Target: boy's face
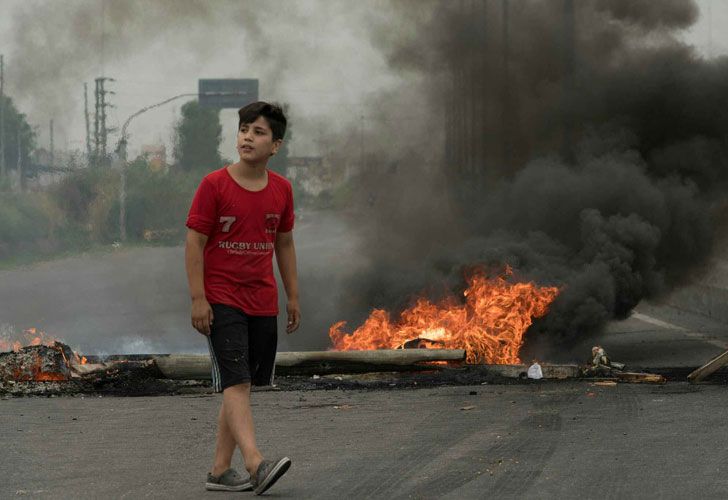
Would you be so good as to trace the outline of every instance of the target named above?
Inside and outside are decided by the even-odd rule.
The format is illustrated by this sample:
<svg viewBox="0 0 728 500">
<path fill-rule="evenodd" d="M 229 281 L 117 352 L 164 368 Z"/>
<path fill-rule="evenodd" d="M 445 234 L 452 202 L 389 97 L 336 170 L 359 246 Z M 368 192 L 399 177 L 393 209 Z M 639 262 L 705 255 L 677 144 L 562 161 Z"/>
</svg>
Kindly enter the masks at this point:
<svg viewBox="0 0 728 500">
<path fill-rule="evenodd" d="M 255 163 L 266 162 L 271 156 L 277 152 L 283 140 L 273 141 L 272 131 L 267 120 L 263 116 L 259 116 L 254 122 L 241 124 L 237 136 L 237 146 L 241 161 L 249 163 Z"/>
</svg>

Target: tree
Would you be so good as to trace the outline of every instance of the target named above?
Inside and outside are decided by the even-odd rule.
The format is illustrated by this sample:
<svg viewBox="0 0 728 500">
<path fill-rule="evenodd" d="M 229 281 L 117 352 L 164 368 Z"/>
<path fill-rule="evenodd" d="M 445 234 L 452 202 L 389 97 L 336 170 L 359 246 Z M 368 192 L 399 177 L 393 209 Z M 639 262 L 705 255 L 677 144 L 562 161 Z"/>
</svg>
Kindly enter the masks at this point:
<svg viewBox="0 0 728 500">
<path fill-rule="evenodd" d="M 199 170 L 209 171 L 221 167 L 222 161 L 219 151 L 222 134 L 222 126 L 220 122 L 218 110 L 201 107 L 197 101 L 190 101 L 183 105 L 181 109 L 182 117 L 175 127 L 175 138 L 174 155 L 179 168 L 186 171 Z"/>
<path fill-rule="evenodd" d="M 29 161 L 30 153 L 35 147 L 36 135 L 28 123 L 24 114 L 18 112 L 12 100 L 8 96 L 3 96 L 4 104 L 4 155 L 6 171 L 13 170 L 18 167 L 18 153 L 20 149 L 20 158 L 24 169 L 27 174 L 30 168 Z M 20 148 L 18 146 L 18 140 L 20 140 Z"/>
</svg>

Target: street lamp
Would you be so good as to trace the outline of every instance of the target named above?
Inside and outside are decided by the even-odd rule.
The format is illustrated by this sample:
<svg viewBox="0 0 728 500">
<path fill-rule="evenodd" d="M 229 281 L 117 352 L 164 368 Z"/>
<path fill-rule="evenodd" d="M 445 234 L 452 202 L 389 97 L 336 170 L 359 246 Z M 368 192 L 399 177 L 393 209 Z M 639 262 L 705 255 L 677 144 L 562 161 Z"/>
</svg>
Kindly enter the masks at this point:
<svg viewBox="0 0 728 500">
<path fill-rule="evenodd" d="M 121 179 L 120 183 L 119 198 L 120 205 L 119 214 L 120 241 L 125 242 L 127 238 L 126 229 L 126 190 L 127 138 L 127 129 L 130 123 L 133 119 L 149 110 L 163 105 L 180 98 L 205 95 L 206 96 L 231 96 L 250 95 L 245 92 L 198 92 L 180 94 L 151 105 L 145 107 L 137 111 L 127 118 L 122 127 L 121 131 L 121 135 L 116 148 L 121 162 L 120 169 Z"/>
</svg>

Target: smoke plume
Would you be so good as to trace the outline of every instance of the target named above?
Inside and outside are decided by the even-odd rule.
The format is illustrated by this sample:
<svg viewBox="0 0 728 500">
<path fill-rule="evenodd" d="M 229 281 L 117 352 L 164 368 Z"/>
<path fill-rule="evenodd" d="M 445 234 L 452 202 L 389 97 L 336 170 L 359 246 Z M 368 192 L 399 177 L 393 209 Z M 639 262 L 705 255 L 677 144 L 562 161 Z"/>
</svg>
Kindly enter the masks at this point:
<svg viewBox="0 0 728 500">
<path fill-rule="evenodd" d="M 362 190 L 376 193 L 371 209 L 363 218 L 372 265 L 349 284 L 353 317 L 358 320 L 366 307 L 402 308 L 418 292 L 436 293 L 461 286 L 463 270 L 472 265 L 513 266 L 520 278 L 563 287 L 549 314 L 533 325 L 527 336 L 528 348 L 543 355 L 549 346 L 562 351 L 579 338 L 597 334 L 609 319 L 625 318 L 641 300 L 655 298 L 697 276 L 713 249 L 717 218 L 725 205 L 728 116 L 728 59 L 704 60 L 678 39 L 679 32 L 697 20 L 697 6 L 691 2 L 566 1 L 462 2 L 398 3 L 399 17 L 374 29 L 375 39 L 394 69 L 423 77 L 429 120 L 423 143 L 444 136 L 444 158 L 433 171 L 419 154 L 391 156 L 385 146 L 375 168 L 361 176 Z"/>
</svg>

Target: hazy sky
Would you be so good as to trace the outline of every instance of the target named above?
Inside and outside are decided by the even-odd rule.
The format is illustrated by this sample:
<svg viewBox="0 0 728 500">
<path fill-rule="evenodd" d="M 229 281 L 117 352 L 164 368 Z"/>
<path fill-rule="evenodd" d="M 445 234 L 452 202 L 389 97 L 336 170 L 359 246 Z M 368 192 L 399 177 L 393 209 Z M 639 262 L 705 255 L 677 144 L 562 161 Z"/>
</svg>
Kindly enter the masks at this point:
<svg viewBox="0 0 728 500">
<path fill-rule="evenodd" d="M 183 19 L 159 27 L 159 35 L 142 44 L 124 43 L 126 33 L 133 40 L 135 29 L 147 33 L 155 13 L 128 18 L 119 26 L 112 19 L 109 0 L 0 0 L 0 52 L 5 54 L 7 92 L 38 128 L 40 146 L 48 145 L 48 119 L 55 118 L 56 148 L 83 149 L 85 132 L 83 117 L 83 82 L 89 82 L 91 103 L 95 76 L 102 74 L 117 79 L 108 87 L 117 93 L 110 100 L 117 106 L 109 111 L 109 126 L 120 126 L 129 115 L 142 107 L 180 93 L 197 91 L 197 78 L 260 78 L 261 98 L 289 103 L 293 132 L 292 155 L 323 154 L 318 141 L 333 121 L 358 119 L 367 115 L 366 98 L 373 92 L 400 84 L 408 75 L 395 75 L 369 41 L 367 24 L 377 15 L 386 15 L 387 1 L 351 2 L 336 0 L 311 0 L 292 2 L 226 2 L 227 13 L 220 2 L 211 3 L 219 13 Z M 718 28 L 728 25 L 728 2 L 717 0 L 698 0 L 702 16 L 684 38 L 708 57 L 728 53 L 728 31 Z M 171 143 L 172 127 L 184 99 L 139 116 L 131 125 L 130 153 L 134 154 L 144 143 Z M 222 112 L 224 130 L 223 155 L 234 158 L 235 110 Z M 33 58 L 20 79 L 17 68 L 19 59 Z M 81 12 L 87 24 L 70 22 L 58 16 L 78 17 L 74 12 Z M 241 22 L 229 19 L 231 11 L 241 15 Z M 37 67 L 37 79 L 27 69 Z M 111 136 L 114 145 L 119 135 Z"/>
<path fill-rule="evenodd" d="M 277 2 L 275 8 L 265 8 L 265 2 L 219 2 L 208 3 L 220 11 L 206 18 L 175 20 L 174 14 L 157 13 L 169 25 L 159 28 L 159 36 L 150 36 L 150 19 L 127 19 L 121 27 L 110 20 L 109 1 L 54 1 L 0 0 L 0 51 L 6 55 L 6 90 L 39 129 L 40 145 L 48 146 L 48 101 L 54 101 L 55 127 L 57 147 L 83 148 L 85 132 L 83 117 L 83 83 L 88 81 L 92 106 L 94 78 L 100 74 L 117 79 L 108 88 L 117 93 L 109 99 L 117 106 L 109 111 L 109 126 L 120 126 L 130 114 L 142 107 L 180 93 L 196 92 L 198 78 L 260 78 L 260 99 L 290 103 L 295 142 L 292 146 L 295 154 L 314 154 L 320 134 L 316 122 L 322 120 L 335 120 L 343 114 L 358 116 L 366 113 L 361 104 L 367 94 L 394 84 L 398 77 L 388 73 L 383 58 L 365 41 L 364 26 L 357 27 L 357 9 L 342 1 Z M 142 115 L 131 124 L 130 150 L 132 154 L 143 143 L 170 142 L 173 124 L 186 98 Z M 235 157 L 234 136 L 237 123 L 235 109 L 222 112 L 224 131 L 223 156 Z M 16 60 L 36 57 L 39 76 L 30 82 L 13 71 Z M 254 33 L 245 28 L 246 20 L 239 24 L 224 17 L 232 11 L 250 18 L 246 9 L 254 12 L 262 32 Z M 79 27 L 57 17 L 75 9 L 87 17 Z M 133 40 L 135 29 L 145 33 L 148 43 L 124 46 L 123 38 L 128 32 Z M 69 63 L 44 74 L 43 65 L 58 64 L 58 57 Z"/>
</svg>

